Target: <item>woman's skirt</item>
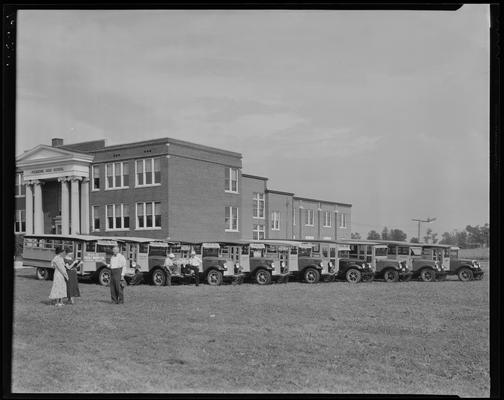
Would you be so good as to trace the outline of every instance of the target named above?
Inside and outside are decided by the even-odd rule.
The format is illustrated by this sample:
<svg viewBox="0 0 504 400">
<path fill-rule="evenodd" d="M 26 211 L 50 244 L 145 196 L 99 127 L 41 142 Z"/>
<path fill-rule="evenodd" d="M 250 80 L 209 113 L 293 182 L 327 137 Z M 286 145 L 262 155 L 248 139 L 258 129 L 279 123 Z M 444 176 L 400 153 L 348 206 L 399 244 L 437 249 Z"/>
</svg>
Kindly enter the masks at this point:
<svg viewBox="0 0 504 400">
<path fill-rule="evenodd" d="M 51 299 L 58 299 L 63 298 L 67 296 L 67 288 L 64 276 L 63 276 L 59 270 L 55 269 L 54 272 L 52 288 L 49 297 Z"/>
<path fill-rule="evenodd" d="M 69 270 L 67 270 L 68 278 L 69 278 L 67 282 L 66 281 L 67 288 L 67 292 L 66 297 L 70 298 L 71 297 L 80 297 L 80 293 L 79 289 L 78 282 L 77 272 L 73 269 Z"/>
</svg>

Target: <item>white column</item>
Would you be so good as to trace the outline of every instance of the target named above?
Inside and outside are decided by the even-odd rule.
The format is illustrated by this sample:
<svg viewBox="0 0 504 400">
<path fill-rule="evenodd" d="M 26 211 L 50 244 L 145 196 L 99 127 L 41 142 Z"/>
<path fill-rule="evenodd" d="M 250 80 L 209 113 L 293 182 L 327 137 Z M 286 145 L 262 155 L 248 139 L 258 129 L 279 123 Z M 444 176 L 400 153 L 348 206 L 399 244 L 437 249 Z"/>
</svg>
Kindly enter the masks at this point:
<svg viewBox="0 0 504 400">
<path fill-rule="evenodd" d="M 71 177 L 71 234 L 80 234 L 80 216 L 79 195 L 79 180 L 83 178 L 80 177 Z"/>
<path fill-rule="evenodd" d="M 26 193 L 25 197 L 26 201 L 26 234 L 33 234 L 33 197 L 32 182 L 27 180 L 26 185 Z"/>
<path fill-rule="evenodd" d="M 89 178 L 83 178 L 81 185 L 81 211 L 80 209 L 81 215 L 81 234 L 89 234 Z"/>
<path fill-rule="evenodd" d="M 61 182 L 61 233 L 64 235 L 68 235 L 70 231 L 70 226 L 69 203 L 69 198 L 68 181 L 68 177 L 62 177 L 57 180 Z"/>
<path fill-rule="evenodd" d="M 44 219 L 42 203 L 42 182 L 35 180 L 34 183 L 34 234 L 44 234 Z"/>
</svg>

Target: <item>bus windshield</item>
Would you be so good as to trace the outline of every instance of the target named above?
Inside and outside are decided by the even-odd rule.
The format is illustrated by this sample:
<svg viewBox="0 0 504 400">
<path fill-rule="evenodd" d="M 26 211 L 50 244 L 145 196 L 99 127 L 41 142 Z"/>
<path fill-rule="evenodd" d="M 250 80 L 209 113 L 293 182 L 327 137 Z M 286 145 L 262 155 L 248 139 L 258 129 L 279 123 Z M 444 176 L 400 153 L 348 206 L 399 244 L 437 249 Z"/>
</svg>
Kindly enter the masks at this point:
<svg viewBox="0 0 504 400">
<path fill-rule="evenodd" d="M 301 248 L 300 246 L 298 256 L 303 257 L 310 257 L 312 252 L 312 249 L 310 248 Z"/>
<path fill-rule="evenodd" d="M 375 255 L 379 257 L 382 256 L 387 256 L 388 250 L 386 247 L 377 247 L 375 250 Z"/>
</svg>

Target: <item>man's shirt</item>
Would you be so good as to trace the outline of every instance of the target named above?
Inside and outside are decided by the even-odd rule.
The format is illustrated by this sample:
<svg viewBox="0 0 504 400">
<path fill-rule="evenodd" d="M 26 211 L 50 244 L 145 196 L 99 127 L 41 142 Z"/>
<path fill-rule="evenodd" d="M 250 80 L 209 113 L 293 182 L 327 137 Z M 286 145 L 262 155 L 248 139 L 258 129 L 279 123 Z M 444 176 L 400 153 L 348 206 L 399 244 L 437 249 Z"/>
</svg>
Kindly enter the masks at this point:
<svg viewBox="0 0 504 400">
<path fill-rule="evenodd" d="M 121 276 L 124 277 L 125 273 L 126 261 L 125 257 L 121 254 L 119 253 L 116 255 L 112 255 L 111 259 L 110 260 L 110 267 L 111 269 L 122 268 L 122 271 Z"/>
</svg>

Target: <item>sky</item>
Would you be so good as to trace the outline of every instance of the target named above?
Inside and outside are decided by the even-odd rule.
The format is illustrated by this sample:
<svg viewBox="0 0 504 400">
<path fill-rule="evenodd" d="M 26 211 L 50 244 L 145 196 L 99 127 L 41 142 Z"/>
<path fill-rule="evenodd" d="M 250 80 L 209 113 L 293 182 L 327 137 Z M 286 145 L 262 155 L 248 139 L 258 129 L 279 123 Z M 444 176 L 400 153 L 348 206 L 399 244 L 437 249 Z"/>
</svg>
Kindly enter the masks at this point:
<svg viewBox="0 0 504 400">
<path fill-rule="evenodd" d="M 105 138 L 108 145 L 165 137 L 180 139 L 239 152 L 243 155 L 243 173 L 269 177 L 268 187 L 302 196 L 352 204 L 352 230 L 365 237 L 371 229 L 381 231 L 384 226 L 405 230 L 409 238 L 418 234 L 415 218 L 437 217 L 428 227 L 438 233 L 489 222 L 489 5 L 472 4 L 453 12 L 415 11 L 235 11 L 155 10 L 143 11 L 25 10 L 19 12 L 17 39 L 17 154 L 59 136 L 68 143 Z"/>
</svg>

